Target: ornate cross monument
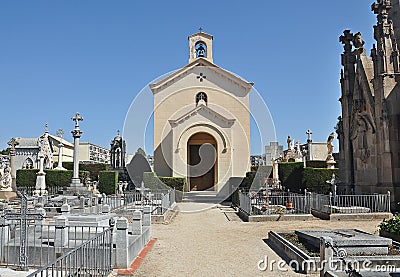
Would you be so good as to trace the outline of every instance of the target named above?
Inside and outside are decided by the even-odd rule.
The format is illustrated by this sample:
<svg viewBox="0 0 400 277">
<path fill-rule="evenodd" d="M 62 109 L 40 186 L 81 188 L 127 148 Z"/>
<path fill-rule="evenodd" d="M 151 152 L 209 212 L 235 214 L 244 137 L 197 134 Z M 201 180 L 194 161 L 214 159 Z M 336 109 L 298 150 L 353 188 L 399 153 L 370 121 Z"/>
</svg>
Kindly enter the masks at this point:
<svg viewBox="0 0 400 277">
<path fill-rule="evenodd" d="M 81 136 L 82 132 L 79 127 L 79 121 L 83 121 L 83 117 L 77 112 L 75 116 L 71 118 L 75 123 L 75 128 L 71 132 L 74 138 L 74 144 L 73 161 L 74 165 L 73 170 L 73 177 L 71 182 L 70 187 L 72 191 L 80 191 L 85 190 L 85 189 L 79 178 L 79 140 Z"/>
<path fill-rule="evenodd" d="M 66 170 L 62 165 L 63 147 L 64 146 L 62 142 L 63 134 L 64 136 L 64 131 L 62 129 L 58 129 L 56 133 L 60 139 L 60 141 L 58 145 L 59 149 L 58 154 L 58 164 L 56 168 L 54 169 L 59 170 Z"/>
<path fill-rule="evenodd" d="M 20 236 L 19 259 L 18 270 L 28 271 L 27 240 L 28 242 L 28 222 L 32 220 L 43 220 L 43 215 L 39 213 L 34 213 L 28 212 L 28 208 L 27 203 L 28 200 L 25 194 L 18 192 L 18 193 L 21 198 L 21 209 L 20 213 L 7 213 L 4 215 L 4 219 L 9 220 L 15 220 L 20 222 Z"/>
</svg>

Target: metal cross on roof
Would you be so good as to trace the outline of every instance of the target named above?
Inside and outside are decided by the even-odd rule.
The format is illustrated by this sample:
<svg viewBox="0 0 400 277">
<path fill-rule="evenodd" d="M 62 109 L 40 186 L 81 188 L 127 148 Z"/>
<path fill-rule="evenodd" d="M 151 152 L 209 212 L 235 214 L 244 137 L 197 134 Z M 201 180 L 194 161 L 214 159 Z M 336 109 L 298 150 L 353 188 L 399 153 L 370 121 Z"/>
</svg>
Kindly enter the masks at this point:
<svg viewBox="0 0 400 277">
<path fill-rule="evenodd" d="M 62 130 L 61 128 L 57 130 L 56 134 L 62 139 L 62 138 L 64 134 L 63 128 Z"/>
<path fill-rule="evenodd" d="M 25 194 L 18 191 L 17 192 L 21 199 L 21 209 L 20 213 L 7 213 L 3 215 L 4 219 L 9 220 L 19 220 L 20 224 L 20 249 L 18 269 L 24 271 L 28 271 L 27 241 L 28 229 L 28 221 L 35 220 L 43 220 L 43 215 L 39 213 L 32 213 L 28 211 L 27 201 L 28 200 Z"/>
<path fill-rule="evenodd" d="M 202 34 L 203 29 L 201 26 L 199 29 L 200 34 L 201 32 Z"/>
</svg>

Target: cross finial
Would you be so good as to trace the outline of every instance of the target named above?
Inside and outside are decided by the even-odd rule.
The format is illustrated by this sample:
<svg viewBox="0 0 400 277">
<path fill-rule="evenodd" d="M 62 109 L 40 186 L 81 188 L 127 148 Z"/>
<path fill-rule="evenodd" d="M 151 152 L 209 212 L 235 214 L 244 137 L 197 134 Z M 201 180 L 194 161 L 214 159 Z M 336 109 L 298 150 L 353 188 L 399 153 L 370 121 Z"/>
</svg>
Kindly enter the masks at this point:
<svg viewBox="0 0 400 277">
<path fill-rule="evenodd" d="M 201 26 L 199 29 L 200 34 L 201 32 L 202 34 L 203 29 Z"/>
<path fill-rule="evenodd" d="M 61 128 L 57 130 L 56 134 L 62 139 L 62 138 L 64 134 L 63 128 L 62 130 Z"/>
<path fill-rule="evenodd" d="M 48 133 L 48 123 L 46 123 L 45 126 L 45 133 Z"/>
<path fill-rule="evenodd" d="M 311 142 L 312 141 L 311 134 L 312 136 L 312 132 L 309 128 L 306 133 L 308 136 L 307 142 Z"/>
<path fill-rule="evenodd" d="M 12 148 L 10 149 L 15 149 L 15 146 L 19 145 L 19 142 L 14 138 L 12 138 L 8 143 L 8 145 Z"/>
<path fill-rule="evenodd" d="M 83 117 L 78 113 L 80 112 L 76 112 L 76 115 L 75 116 L 71 118 L 74 122 L 75 120 L 75 127 L 78 128 L 79 128 L 79 121 L 82 121 L 83 119 Z"/>
</svg>

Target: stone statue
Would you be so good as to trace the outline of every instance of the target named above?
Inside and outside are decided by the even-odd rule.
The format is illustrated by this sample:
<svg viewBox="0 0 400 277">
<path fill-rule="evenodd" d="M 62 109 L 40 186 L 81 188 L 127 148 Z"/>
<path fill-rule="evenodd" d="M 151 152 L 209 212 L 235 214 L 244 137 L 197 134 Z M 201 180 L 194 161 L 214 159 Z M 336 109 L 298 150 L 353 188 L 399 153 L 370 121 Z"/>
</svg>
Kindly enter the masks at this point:
<svg viewBox="0 0 400 277">
<path fill-rule="evenodd" d="M 332 142 L 334 138 L 334 132 L 332 132 L 329 136 L 327 140 L 328 156 L 331 155 L 332 155 L 334 146 L 333 146 Z"/>
<path fill-rule="evenodd" d="M 291 151 L 292 146 L 291 142 L 292 144 L 292 140 L 290 136 L 289 135 L 287 139 L 288 151 L 290 149 Z"/>
<path fill-rule="evenodd" d="M 358 33 L 354 34 L 352 41 L 355 48 L 362 48 L 365 43 L 362 38 L 362 36 L 360 32 L 356 32 Z"/>
<path fill-rule="evenodd" d="M 12 191 L 12 184 L 11 169 L 10 167 L 6 167 L 4 170 L 4 173 L 0 180 L 0 190 L 3 191 Z"/>
</svg>

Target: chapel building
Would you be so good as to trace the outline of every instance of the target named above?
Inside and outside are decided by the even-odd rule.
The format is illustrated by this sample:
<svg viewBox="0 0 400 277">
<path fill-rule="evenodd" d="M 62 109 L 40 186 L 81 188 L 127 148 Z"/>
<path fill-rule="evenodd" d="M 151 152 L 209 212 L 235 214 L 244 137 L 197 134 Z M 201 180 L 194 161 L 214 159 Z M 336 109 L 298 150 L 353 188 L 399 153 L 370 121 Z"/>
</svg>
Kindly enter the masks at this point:
<svg viewBox="0 0 400 277">
<path fill-rule="evenodd" d="M 243 177 L 250 169 L 250 105 L 249 94 L 254 84 L 216 65 L 213 60 L 213 36 L 201 31 L 188 37 L 189 45 L 189 59 L 188 64 L 165 77 L 150 85 L 154 98 L 154 171 L 160 176 L 185 177 L 189 186 L 185 190 L 207 190 L 220 191 L 228 181 L 230 177 Z"/>
</svg>

